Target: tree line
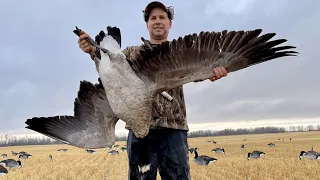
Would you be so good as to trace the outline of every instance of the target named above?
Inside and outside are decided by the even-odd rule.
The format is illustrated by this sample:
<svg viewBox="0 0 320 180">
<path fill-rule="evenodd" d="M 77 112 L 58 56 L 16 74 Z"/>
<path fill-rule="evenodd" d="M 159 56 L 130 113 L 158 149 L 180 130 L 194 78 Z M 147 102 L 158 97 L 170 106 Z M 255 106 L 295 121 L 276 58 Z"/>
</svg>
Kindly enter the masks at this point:
<svg viewBox="0 0 320 180">
<path fill-rule="evenodd" d="M 250 134 L 256 134 L 273 133 L 296 132 L 316 131 L 320 131 L 320 125 L 310 125 L 304 126 L 301 125 L 297 126 L 290 126 L 289 128 L 268 126 L 266 127 L 244 128 L 233 129 L 215 130 L 208 130 L 188 131 L 188 138 L 204 137 L 213 136 L 239 135 Z M 18 138 L 17 136 L 11 135 L 5 134 L 7 135 L 0 135 L 0 147 L 8 146 L 12 146 L 35 145 L 43 145 L 58 144 L 62 144 L 62 143 L 54 139 L 42 136 L 43 137 L 34 137 L 26 136 Z M 122 133 L 116 135 L 116 141 L 127 141 L 127 133 Z"/>
</svg>

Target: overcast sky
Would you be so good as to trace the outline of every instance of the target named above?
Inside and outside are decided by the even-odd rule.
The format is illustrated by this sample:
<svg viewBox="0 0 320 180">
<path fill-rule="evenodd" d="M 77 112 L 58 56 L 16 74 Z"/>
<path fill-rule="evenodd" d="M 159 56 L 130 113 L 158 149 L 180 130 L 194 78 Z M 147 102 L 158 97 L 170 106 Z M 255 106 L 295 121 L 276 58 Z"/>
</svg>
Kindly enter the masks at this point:
<svg viewBox="0 0 320 180">
<path fill-rule="evenodd" d="M 320 1 L 312 0 L 271 0 L 267 1 L 255 0 L 206 0 L 196 1 L 192 0 L 176 1 L 163 1 L 167 6 L 172 5 L 175 9 L 175 19 L 169 36 L 170 40 L 191 33 L 197 33 L 201 31 L 242 30 L 249 30 L 259 28 L 263 29 L 263 33 L 276 32 L 276 38 L 288 38 L 287 44 L 294 45 L 301 54 L 297 57 L 288 57 L 257 65 L 237 72 L 231 73 L 227 77 L 213 83 L 209 81 L 198 83 L 191 83 L 184 86 L 188 120 L 191 130 L 205 128 L 244 127 L 266 125 L 284 125 L 320 122 L 320 75 L 317 71 L 320 66 L 320 60 L 318 56 L 320 44 L 320 27 L 319 23 L 320 15 Z M 93 36 L 109 25 L 121 27 L 123 49 L 127 46 L 141 44 L 140 36 L 149 37 L 143 17 L 142 11 L 149 1 L 99 0 L 94 1 L 74 0 L 37 1 L 31 0 L 25 3 L 15 0 L 1 2 L 0 9 L 0 111 L 0 132 L 30 133 L 34 131 L 24 129 L 26 119 L 37 116 L 73 115 L 73 104 L 81 80 L 89 80 L 96 83 L 98 77 L 94 64 L 87 55 L 80 50 L 77 43 L 77 36 L 71 31 L 77 26 Z M 119 122 L 117 128 L 120 133 L 124 128 L 124 123 Z"/>
</svg>

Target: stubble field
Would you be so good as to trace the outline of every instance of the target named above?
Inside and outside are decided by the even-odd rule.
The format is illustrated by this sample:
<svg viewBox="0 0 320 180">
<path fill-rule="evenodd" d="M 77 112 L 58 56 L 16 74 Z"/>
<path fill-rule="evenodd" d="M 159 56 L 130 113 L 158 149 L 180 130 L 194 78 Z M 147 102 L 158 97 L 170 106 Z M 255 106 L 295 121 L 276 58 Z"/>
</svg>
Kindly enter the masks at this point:
<svg viewBox="0 0 320 180">
<path fill-rule="evenodd" d="M 320 132 L 297 132 L 293 133 L 287 133 L 248 135 L 226 136 L 199 138 L 192 138 L 188 139 L 190 147 L 199 147 L 198 155 L 207 155 L 218 159 L 219 160 L 207 166 L 202 166 L 196 165 L 192 160 L 195 154 L 189 154 L 192 180 L 211 180 L 215 179 L 228 180 L 237 180 L 241 179 L 256 180 L 282 180 L 286 179 L 293 180 L 320 180 L 320 160 L 313 161 L 306 159 L 299 160 L 298 156 L 302 150 L 309 151 L 314 144 L 314 150 L 320 153 Z M 18 152 L 25 151 L 33 156 L 28 159 L 22 159 L 22 168 L 9 170 L 8 174 L 0 179 L 16 180 L 89 180 L 100 180 L 104 179 L 111 180 L 125 180 L 128 178 L 127 153 L 120 150 L 120 147 L 126 143 L 124 142 L 115 142 L 121 146 L 113 149 L 119 150 L 119 155 L 108 155 L 109 149 L 98 149 L 96 154 L 89 154 L 82 149 L 77 148 L 65 145 L 56 145 L 4 147 L 0 148 L 0 154 L 7 153 L 9 158 L 17 159 L 19 157 L 11 155 L 11 151 Z M 259 150 L 266 153 L 264 157 L 260 159 L 247 160 L 247 154 L 254 150 Z M 216 154 L 210 151 L 217 147 L 225 148 L 225 154 Z M 272 142 L 277 146 L 271 148 L 266 145 Z M 67 148 L 68 152 L 56 151 L 62 148 Z M 49 154 L 53 155 L 53 161 L 49 162 Z M 208 140 L 215 140 L 217 144 L 206 142 Z M 241 150 L 240 145 L 245 144 L 245 150 Z M 292 138 L 291 142 L 288 138 Z"/>
</svg>

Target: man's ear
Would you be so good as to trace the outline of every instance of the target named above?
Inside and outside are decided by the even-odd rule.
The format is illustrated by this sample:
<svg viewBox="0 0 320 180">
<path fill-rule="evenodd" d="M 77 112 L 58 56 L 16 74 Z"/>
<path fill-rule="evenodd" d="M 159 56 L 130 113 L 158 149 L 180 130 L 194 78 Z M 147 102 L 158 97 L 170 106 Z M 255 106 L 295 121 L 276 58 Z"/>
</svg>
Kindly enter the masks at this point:
<svg viewBox="0 0 320 180">
<path fill-rule="evenodd" d="M 169 25 L 169 29 L 171 29 L 172 25 L 172 20 L 170 20 Z"/>
</svg>

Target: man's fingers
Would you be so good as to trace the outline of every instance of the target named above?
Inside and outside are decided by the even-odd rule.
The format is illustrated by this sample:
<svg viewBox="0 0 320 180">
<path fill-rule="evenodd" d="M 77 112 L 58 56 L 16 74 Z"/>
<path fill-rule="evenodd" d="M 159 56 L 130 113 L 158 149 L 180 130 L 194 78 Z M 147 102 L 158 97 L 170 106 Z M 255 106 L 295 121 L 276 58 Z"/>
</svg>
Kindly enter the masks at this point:
<svg viewBox="0 0 320 180">
<path fill-rule="evenodd" d="M 89 35 L 87 34 L 82 34 L 80 37 L 79 35 L 78 42 L 79 43 L 86 38 L 89 38 Z"/>
<path fill-rule="evenodd" d="M 89 47 L 82 49 L 85 51 L 83 52 L 89 53 L 92 49 L 92 47 L 90 46 Z"/>
<path fill-rule="evenodd" d="M 215 79 L 220 79 L 221 77 L 220 73 L 218 69 L 219 68 L 214 68 L 213 71 L 215 75 Z"/>
</svg>

